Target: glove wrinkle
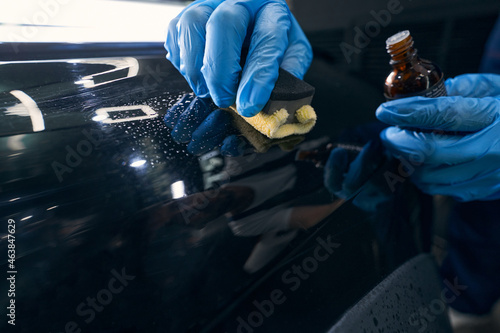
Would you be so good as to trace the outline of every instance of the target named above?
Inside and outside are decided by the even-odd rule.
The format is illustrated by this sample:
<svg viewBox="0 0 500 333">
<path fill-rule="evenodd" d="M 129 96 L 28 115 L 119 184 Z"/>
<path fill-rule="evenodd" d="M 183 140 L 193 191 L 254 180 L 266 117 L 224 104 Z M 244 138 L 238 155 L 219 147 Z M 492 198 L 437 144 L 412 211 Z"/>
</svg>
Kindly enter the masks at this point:
<svg viewBox="0 0 500 333">
<path fill-rule="evenodd" d="M 285 1 L 269 0 L 200 0 L 188 5 L 169 25 L 165 46 L 167 57 L 186 79 L 191 88 L 198 97 L 211 97 L 217 106 L 227 108 L 236 102 L 238 110 L 245 116 L 255 116 L 267 102 L 276 81 L 280 65 L 301 79 L 312 61 L 312 49 L 304 33 L 290 11 Z M 240 64 L 241 53 L 243 45 L 249 45 L 250 50 L 243 70 Z"/>
<path fill-rule="evenodd" d="M 500 75 L 486 74 L 467 74 L 446 81 L 451 93 L 461 93 L 465 96 L 457 96 L 433 98 L 413 97 L 393 101 L 382 104 L 377 110 L 376 115 L 380 120 L 389 124 L 407 127 L 412 129 L 390 127 L 381 132 L 380 137 L 390 153 L 401 161 L 412 165 L 414 172 L 411 177 L 415 184 L 426 193 L 448 195 L 460 201 L 483 200 L 492 200 L 500 198 L 500 100 L 497 96 L 500 91 Z M 427 133 L 417 130 L 430 128 L 444 130 L 449 132 Z"/>
</svg>

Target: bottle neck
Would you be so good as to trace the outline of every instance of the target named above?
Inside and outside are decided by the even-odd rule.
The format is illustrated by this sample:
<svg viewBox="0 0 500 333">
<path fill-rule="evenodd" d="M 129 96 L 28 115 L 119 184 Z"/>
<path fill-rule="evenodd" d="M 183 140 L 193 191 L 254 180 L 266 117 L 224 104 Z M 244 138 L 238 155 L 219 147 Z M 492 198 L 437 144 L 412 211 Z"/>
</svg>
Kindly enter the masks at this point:
<svg viewBox="0 0 500 333">
<path fill-rule="evenodd" d="M 414 43 L 412 37 L 408 34 L 405 38 L 394 43 L 387 43 L 387 51 L 391 57 L 390 64 L 394 66 L 396 65 L 400 65 L 411 62 L 415 59 L 418 59 L 417 50 L 413 46 Z"/>
<path fill-rule="evenodd" d="M 395 55 L 391 55 L 390 65 L 397 66 L 398 66 L 409 63 L 416 59 L 418 59 L 417 50 L 413 48 L 409 48 L 409 49 L 405 51 Z"/>
</svg>

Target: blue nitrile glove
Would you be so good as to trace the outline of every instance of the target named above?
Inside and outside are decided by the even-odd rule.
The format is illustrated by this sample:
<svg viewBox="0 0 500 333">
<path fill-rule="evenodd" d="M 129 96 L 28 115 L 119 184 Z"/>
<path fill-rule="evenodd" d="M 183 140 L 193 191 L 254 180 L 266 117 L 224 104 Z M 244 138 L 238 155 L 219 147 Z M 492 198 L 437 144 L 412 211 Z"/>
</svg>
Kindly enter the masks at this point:
<svg viewBox="0 0 500 333">
<path fill-rule="evenodd" d="M 376 114 L 379 120 L 392 125 L 397 125 L 403 128 L 389 127 L 381 133 L 382 141 L 391 153 L 405 165 L 406 175 L 410 174 L 415 184 L 426 193 L 448 195 L 462 201 L 500 199 L 500 75 L 488 74 L 466 74 L 446 81 L 446 86 L 449 97 L 430 98 L 416 97 L 397 100 L 382 104 L 377 110 Z M 414 129 L 437 130 L 433 132 L 427 131 L 421 132 Z"/>
<path fill-rule="evenodd" d="M 227 108 L 236 102 L 238 111 L 244 116 L 253 116 L 259 112 L 267 102 L 278 77 L 279 66 L 299 78 L 303 77 L 312 60 L 312 50 L 308 41 L 284 0 L 199 0 L 186 7 L 169 25 L 165 46 L 168 52 L 167 57 L 186 79 L 197 96 L 202 98 L 211 97 L 220 108 Z M 243 71 L 240 64 L 241 49 L 250 36 L 249 49 Z"/>
<path fill-rule="evenodd" d="M 367 211 L 374 211 L 379 203 L 383 201 L 387 198 L 387 194 L 375 184 L 367 183 L 370 178 L 383 161 L 384 155 L 381 144 L 379 139 L 375 139 L 368 142 L 357 155 L 351 151 L 338 147 L 332 150 L 324 169 L 324 184 L 329 192 L 343 199 L 348 199 L 359 190 L 363 188 L 353 201 L 353 204 Z"/>
<path fill-rule="evenodd" d="M 239 156 L 243 154 L 246 144 L 242 138 L 236 135 L 236 130 L 233 128 L 230 114 L 226 111 L 217 108 L 209 98 L 202 99 L 191 94 L 186 94 L 175 104 L 168 110 L 164 118 L 165 124 L 172 129 L 171 135 L 174 140 L 179 143 L 188 143 L 187 149 L 191 154 L 199 155 L 206 153 L 220 146 L 221 154 L 228 156 Z"/>
</svg>

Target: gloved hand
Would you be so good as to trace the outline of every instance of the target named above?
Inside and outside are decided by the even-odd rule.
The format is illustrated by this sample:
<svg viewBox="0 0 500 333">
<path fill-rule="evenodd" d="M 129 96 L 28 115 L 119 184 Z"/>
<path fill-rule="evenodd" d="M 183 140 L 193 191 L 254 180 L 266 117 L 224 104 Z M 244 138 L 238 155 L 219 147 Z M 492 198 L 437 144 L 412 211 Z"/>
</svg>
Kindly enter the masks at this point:
<svg viewBox="0 0 500 333">
<path fill-rule="evenodd" d="M 352 203 L 363 210 L 371 211 L 375 211 L 377 206 L 388 197 L 387 193 L 376 184 L 367 182 L 384 159 L 384 155 L 381 144 L 379 139 L 375 139 L 368 142 L 359 153 L 339 147 L 332 150 L 324 169 L 324 184 L 328 191 L 340 198 L 348 200 L 352 195 L 357 194 Z M 357 193 L 361 188 L 361 192 Z"/>
<path fill-rule="evenodd" d="M 301 79 L 312 61 L 312 50 L 308 41 L 284 0 L 199 0 L 186 7 L 169 25 L 165 46 L 168 52 L 167 57 L 186 79 L 197 96 L 201 98 L 211 97 L 218 107 L 227 108 L 236 102 L 238 111 L 244 116 L 249 117 L 258 113 L 268 101 L 272 90 L 278 77 L 279 66 Z M 239 62 L 243 45 L 250 45 L 243 71 Z"/>
<path fill-rule="evenodd" d="M 500 76 L 491 74 L 466 74 L 446 81 L 446 86 L 449 97 L 430 98 L 418 97 L 407 98 L 384 103 L 376 111 L 377 118 L 383 122 L 401 127 L 389 127 L 381 133 L 382 141 L 391 153 L 411 167 L 408 171 L 416 185 L 426 193 L 433 194 L 449 195 L 460 201 L 483 200 L 491 200 L 500 198 Z M 421 132 L 416 129 L 437 130 L 439 132 Z"/>
<path fill-rule="evenodd" d="M 220 146 L 221 154 L 228 156 L 238 156 L 242 155 L 246 146 L 246 142 L 240 137 L 236 135 L 236 130 L 232 125 L 231 117 L 228 112 L 217 108 L 209 98 L 204 98 L 194 97 L 193 94 L 186 94 L 175 104 L 167 111 L 164 120 L 166 125 L 172 130 L 171 135 L 174 140 L 179 143 L 189 143 L 186 148 L 191 154 L 199 155 L 206 153 Z"/>
</svg>

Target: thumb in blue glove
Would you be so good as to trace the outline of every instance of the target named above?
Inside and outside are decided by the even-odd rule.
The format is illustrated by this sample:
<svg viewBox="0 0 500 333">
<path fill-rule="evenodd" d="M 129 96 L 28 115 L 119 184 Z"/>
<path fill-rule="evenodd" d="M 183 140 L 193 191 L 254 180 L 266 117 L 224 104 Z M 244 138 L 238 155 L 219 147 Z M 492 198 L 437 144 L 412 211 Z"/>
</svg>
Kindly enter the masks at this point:
<svg viewBox="0 0 500 333">
<path fill-rule="evenodd" d="M 435 98 L 413 97 L 384 103 L 376 111 L 377 118 L 386 123 L 400 127 L 389 127 L 381 133 L 381 139 L 389 151 L 397 158 L 411 163 L 414 167 L 411 177 L 414 183 L 426 193 L 448 195 L 461 201 L 500 199 L 500 76 L 491 74 L 466 74 L 446 81 L 446 87 L 450 96 Z M 438 133 L 418 130 L 439 130 Z"/>
<path fill-rule="evenodd" d="M 197 96 L 201 98 L 211 97 L 218 107 L 226 108 L 236 103 L 237 108 L 243 116 L 250 117 L 258 113 L 268 101 L 272 90 L 278 77 L 279 66 L 301 79 L 311 63 L 312 57 L 311 46 L 284 0 L 199 0 L 186 7 L 169 25 L 165 46 L 168 53 L 167 57 L 186 79 Z M 243 70 L 240 64 L 242 48 L 249 38 L 249 50 Z"/>
<path fill-rule="evenodd" d="M 243 154 L 247 143 L 238 135 L 236 130 L 232 125 L 232 118 L 228 112 L 217 108 L 209 98 L 204 98 L 194 97 L 193 94 L 186 94 L 175 104 L 168 110 L 164 118 L 165 124 L 172 130 L 171 135 L 174 140 L 179 143 L 188 143 L 187 150 L 194 155 L 200 155 L 220 147 L 221 154 L 227 156 L 239 156 Z"/>
</svg>

